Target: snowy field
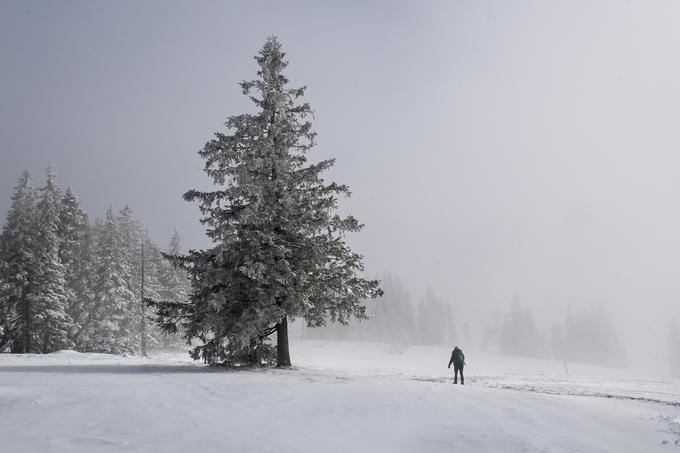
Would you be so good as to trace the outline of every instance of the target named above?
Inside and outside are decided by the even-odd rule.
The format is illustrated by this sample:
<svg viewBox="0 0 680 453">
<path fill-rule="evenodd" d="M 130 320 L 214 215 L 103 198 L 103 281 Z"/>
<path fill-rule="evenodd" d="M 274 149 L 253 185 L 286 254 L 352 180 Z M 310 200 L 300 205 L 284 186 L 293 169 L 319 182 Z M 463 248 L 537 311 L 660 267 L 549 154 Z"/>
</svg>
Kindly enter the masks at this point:
<svg viewBox="0 0 680 453">
<path fill-rule="evenodd" d="M 5 452 L 387 452 L 680 452 L 680 381 L 666 378 L 641 377 L 615 370 L 570 364 L 571 378 L 566 377 L 561 363 L 492 356 L 467 351 L 466 386 L 454 386 L 447 366 L 449 351 L 443 348 L 411 348 L 397 355 L 384 345 L 307 341 L 290 345 L 295 369 L 230 371 L 210 369 L 193 362 L 183 353 L 159 353 L 149 359 L 69 352 L 41 355 L 0 355 L 0 451 Z"/>
</svg>

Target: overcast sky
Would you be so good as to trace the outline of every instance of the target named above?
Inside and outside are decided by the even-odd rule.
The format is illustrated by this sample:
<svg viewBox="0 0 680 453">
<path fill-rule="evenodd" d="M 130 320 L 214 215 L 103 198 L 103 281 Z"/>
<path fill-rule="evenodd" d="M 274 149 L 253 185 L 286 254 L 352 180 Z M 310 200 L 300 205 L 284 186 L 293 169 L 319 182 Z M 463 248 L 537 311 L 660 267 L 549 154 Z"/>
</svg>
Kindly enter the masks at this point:
<svg viewBox="0 0 680 453">
<path fill-rule="evenodd" d="M 73 186 L 91 217 L 103 216 L 106 207 L 129 204 L 158 242 L 165 243 L 177 226 L 187 247 L 207 247 L 196 206 L 180 199 L 186 189 L 208 186 L 197 152 L 229 116 L 253 109 L 236 83 L 255 76 L 254 56 L 269 33 L 278 35 L 290 60 L 289 73 L 293 85 L 308 85 L 307 99 L 316 111 L 314 125 L 320 136 L 315 158 L 337 157 L 332 178 L 351 187 L 354 196 L 342 206 L 366 223 L 365 231 L 350 238 L 373 273 L 390 272 L 402 278 L 417 299 L 428 284 L 462 308 L 506 306 L 514 292 L 543 319 L 561 319 L 568 304 L 577 307 L 603 304 L 616 315 L 629 342 L 667 331 L 667 319 L 680 313 L 680 3 L 672 1 L 325 2 L 1 1 L 0 8 L 0 213 L 4 219 L 19 172 L 28 168 L 39 186 L 48 162 L 56 166 L 61 186 Z"/>
</svg>

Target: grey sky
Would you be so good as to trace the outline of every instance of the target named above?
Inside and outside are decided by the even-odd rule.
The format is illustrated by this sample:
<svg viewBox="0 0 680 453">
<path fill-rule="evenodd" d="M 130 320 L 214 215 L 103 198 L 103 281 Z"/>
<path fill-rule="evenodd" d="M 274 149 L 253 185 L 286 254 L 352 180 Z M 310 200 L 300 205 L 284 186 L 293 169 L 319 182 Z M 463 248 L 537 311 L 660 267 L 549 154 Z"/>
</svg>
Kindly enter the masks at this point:
<svg viewBox="0 0 680 453">
<path fill-rule="evenodd" d="M 0 213 L 4 217 L 15 182 L 23 168 L 31 170 L 38 185 L 48 161 L 56 165 L 61 185 L 73 185 L 91 216 L 101 216 L 108 205 L 130 204 L 158 242 L 165 243 L 176 225 L 190 248 L 207 245 L 195 206 L 180 200 L 184 190 L 206 184 L 197 152 L 229 116 L 251 108 L 236 82 L 254 77 L 254 56 L 268 34 L 278 34 L 289 57 L 292 83 L 309 85 L 307 99 L 316 110 L 315 128 L 319 134 L 318 157 L 338 157 L 331 177 L 350 186 L 355 195 L 342 206 L 366 223 L 366 230 L 350 239 L 365 256 L 371 272 L 391 272 L 401 277 L 418 298 L 428 283 L 440 294 L 460 304 L 462 312 L 506 304 L 514 291 L 545 320 L 561 318 L 568 303 L 575 307 L 604 304 L 615 314 L 629 342 L 663 336 L 670 316 L 680 316 L 680 213 L 680 127 L 680 4 L 671 1 L 527 2 L 296 2 L 6 1 L 0 3 Z"/>
</svg>

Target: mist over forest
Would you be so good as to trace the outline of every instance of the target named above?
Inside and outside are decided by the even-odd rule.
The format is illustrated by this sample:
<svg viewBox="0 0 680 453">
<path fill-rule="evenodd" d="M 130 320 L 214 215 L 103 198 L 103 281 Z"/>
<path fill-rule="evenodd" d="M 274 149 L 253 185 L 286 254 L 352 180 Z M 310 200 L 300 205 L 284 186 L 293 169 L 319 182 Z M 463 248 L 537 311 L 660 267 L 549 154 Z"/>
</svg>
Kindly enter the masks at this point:
<svg viewBox="0 0 680 453">
<path fill-rule="evenodd" d="M 565 4 L 495 4 L 494 8 L 464 3 L 430 2 L 425 5 L 397 4 L 387 10 L 379 2 L 357 15 L 337 5 L 307 5 L 302 17 L 282 5 L 271 5 L 270 14 L 259 16 L 257 8 L 243 6 L 235 16 L 222 4 L 205 3 L 200 14 L 184 3 L 172 3 L 159 14 L 150 6 L 123 2 L 115 8 L 80 6 L 75 21 L 74 6 L 39 3 L 3 8 L 0 55 L 3 66 L 1 120 L 0 215 L 9 220 L 18 180 L 26 169 L 32 174 L 38 200 L 45 167 L 54 164 L 61 189 L 72 187 L 94 232 L 127 205 L 138 223 L 136 235 L 147 237 L 152 255 L 165 248 L 176 228 L 185 252 L 211 246 L 196 206 L 181 199 L 189 188 L 210 189 L 197 152 L 231 114 L 255 111 L 237 84 L 257 71 L 253 53 L 271 32 L 279 37 L 292 64 L 285 70 L 293 86 L 308 85 L 305 98 L 313 108 L 312 124 L 319 138 L 310 160 L 337 159 L 326 178 L 349 186 L 353 196 L 340 202 L 338 211 L 356 216 L 365 230 L 346 236 L 347 243 L 365 258 L 367 279 L 379 278 L 385 296 L 366 302 L 368 320 L 316 329 L 291 326 L 291 337 L 385 342 L 400 350 L 411 345 L 459 345 L 478 351 L 671 372 L 678 345 L 680 244 L 677 199 L 678 134 L 673 121 L 678 109 L 676 5 L 661 2 L 655 10 L 636 2 L 590 5 L 588 18 Z M 128 255 L 140 253 L 138 239 Z M 21 52 L 9 43 L 22 41 Z"/>
<path fill-rule="evenodd" d="M 66 296 L 55 305 L 48 298 L 34 305 L 35 314 L 48 313 L 42 322 L 44 334 L 37 333 L 33 346 L 25 346 L 26 350 L 50 352 L 66 349 L 112 353 L 145 354 L 147 349 L 181 348 L 185 345 L 180 332 L 165 335 L 155 324 L 156 314 L 141 302 L 142 261 L 145 267 L 146 297 L 168 300 L 186 301 L 191 290 L 189 275 L 161 255 L 176 256 L 182 254 L 180 234 L 175 231 L 164 249 L 159 247 L 144 229 L 128 204 L 116 212 L 112 206 L 106 210 L 104 218 L 91 221 L 80 205 L 77 193 L 70 187 L 64 191 L 58 184 L 55 170 L 51 165 L 46 171 L 45 187 L 36 188 L 29 173 L 20 175 L 2 238 L 1 250 L 6 258 L 16 253 L 45 257 L 46 234 L 54 233 L 54 259 L 62 268 Z M 410 346 L 437 346 L 464 345 L 467 349 L 513 356 L 557 360 L 565 363 L 574 362 L 616 368 L 649 363 L 632 360 L 610 313 L 601 305 L 578 309 L 569 306 L 561 319 L 549 325 L 540 322 L 516 291 L 507 305 L 495 305 L 495 309 L 486 319 L 463 304 L 439 295 L 429 286 L 423 295 L 413 295 L 399 277 L 385 273 L 377 276 L 384 294 L 379 300 L 361 302 L 366 308 L 367 319 L 350 319 L 347 324 L 335 323 L 312 329 L 300 321 L 292 323 L 291 334 L 295 340 L 313 339 L 385 343 L 393 353 L 401 354 Z M 680 370 L 676 352 L 680 350 L 680 332 L 675 321 L 671 319 L 667 334 L 667 344 L 658 346 L 668 355 L 656 354 L 654 358 L 661 371 L 667 365 L 671 374 L 676 375 Z M 50 263 L 32 263 L 39 287 L 38 294 L 52 291 L 53 278 L 40 280 L 40 266 Z M 5 327 L 0 347 L 18 352 L 23 346 L 12 346 Z M 27 222 L 27 231 L 18 232 L 22 222 Z M 34 242 L 21 234 L 34 233 Z M 67 320 L 54 315 L 61 309 Z"/>
</svg>

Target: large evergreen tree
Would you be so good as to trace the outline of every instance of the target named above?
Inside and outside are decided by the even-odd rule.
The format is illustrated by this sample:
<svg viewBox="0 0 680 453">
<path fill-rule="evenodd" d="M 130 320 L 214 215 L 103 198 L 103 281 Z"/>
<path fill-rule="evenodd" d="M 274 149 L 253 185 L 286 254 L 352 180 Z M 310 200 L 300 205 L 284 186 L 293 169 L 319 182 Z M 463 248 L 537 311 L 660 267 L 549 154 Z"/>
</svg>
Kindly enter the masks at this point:
<svg viewBox="0 0 680 453">
<path fill-rule="evenodd" d="M 0 289 L 0 321 L 2 332 L 0 339 L 0 350 L 23 353 L 36 351 L 34 344 L 35 334 L 33 327 L 35 308 L 33 304 L 35 281 L 35 271 L 38 259 L 36 252 L 38 242 L 36 232 L 37 203 L 35 190 L 32 185 L 30 173 L 24 171 L 15 190 L 0 241 L 0 270 L 2 274 L 2 285 Z"/>
<path fill-rule="evenodd" d="M 141 349 L 144 311 L 142 306 L 141 293 L 141 283 L 142 243 L 146 238 L 140 223 L 134 216 L 133 210 L 127 204 L 119 213 L 116 220 L 120 249 L 120 276 L 130 294 L 130 298 L 125 309 L 127 319 L 125 323 L 129 337 L 128 341 L 134 351 Z"/>
<path fill-rule="evenodd" d="M 142 296 L 156 300 L 161 298 L 166 288 L 163 282 L 164 270 L 168 267 L 168 263 L 163 257 L 160 251 L 147 232 L 142 235 L 142 252 L 140 258 L 139 268 L 140 284 L 140 292 L 139 297 L 134 305 L 138 310 L 133 311 L 138 317 L 138 333 L 140 350 L 145 354 L 148 348 L 157 347 L 161 341 L 165 339 L 155 322 L 155 313 L 151 312 L 142 301 Z M 167 341 L 164 341 L 164 346 L 168 345 Z"/>
<path fill-rule="evenodd" d="M 113 209 L 108 208 L 104 222 L 98 221 L 95 226 L 96 240 L 96 258 L 95 275 L 93 279 L 94 302 L 88 315 L 88 320 L 84 337 L 88 350 L 100 352 L 119 353 L 134 353 L 133 337 L 133 322 L 130 313 L 130 308 L 135 301 L 135 296 L 132 292 L 128 283 L 129 271 L 125 248 L 120 230 L 119 223 L 114 214 Z"/>
<path fill-rule="evenodd" d="M 255 104 L 258 113 L 231 116 L 226 123 L 229 133 L 218 133 L 199 154 L 205 159 L 205 170 L 217 187 L 212 191 L 189 190 L 184 196 L 187 201 L 197 201 L 214 246 L 208 250 L 194 251 L 183 257 L 173 257 L 174 262 L 189 270 L 193 286 L 190 304 L 158 303 L 160 324 L 172 332 L 180 319 L 186 330 L 187 339 L 198 338 L 204 343 L 192 350 L 192 356 L 210 363 L 259 361 L 269 353 L 268 336 L 277 332 L 277 366 L 290 366 L 288 346 L 288 319 L 303 317 L 309 326 L 323 326 L 327 319 L 347 323 L 351 316 L 365 317 L 365 308 L 361 303 L 362 299 L 376 297 L 381 293 L 377 281 L 370 281 L 359 276 L 363 269 L 362 257 L 351 250 L 344 241 L 345 233 L 361 230 L 362 226 L 353 216 L 342 217 L 335 213 L 339 196 L 349 196 L 349 187 L 324 181 L 321 174 L 335 163 L 332 159 L 309 164 L 307 154 L 314 145 L 315 134 L 308 119 L 312 112 L 308 104 L 299 102 L 306 88 L 287 88 L 288 80 L 283 72 L 288 63 L 277 39 L 270 36 L 255 59 L 259 67 L 257 80 L 240 82 L 242 90 Z"/>
<path fill-rule="evenodd" d="M 67 313 L 67 296 L 65 274 L 65 270 L 60 257 L 61 241 L 60 237 L 61 223 L 61 192 L 56 183 L 56 175 L 52 166 L 47 169 L 47 177 L 46 186 L 41 189 L 42 194 L 38 207 L 38 222 L 37 226 L 38 238 L 36 251 L 38 260 L 35 270 L 35 290 L 33 304 L 35 310 L 33 325 L 37 340 L 34 344 L 39 352 L 50 352 L 61 349 L 70 348 L 69 334 L 71 327 L 71 320 Z"/>
<path fill-rule="evenodd" d="M 60 229 L 59 234 L 61 241 L 60 258 L 64 268 L 66 285 L 67 305 L 67 313 L 72 321 L 69 337 L 70 341 L 79 349 L 83 346 L 81 336 L 88 319 L 87 315 L 93 303 L 92 284 L 92 279 L 94 272 L 94 252 L 92 234 L 87 215 L 81 207 L 76 193 L 70 187 L 64 195 L 61 202 Z"/>
</svg>

